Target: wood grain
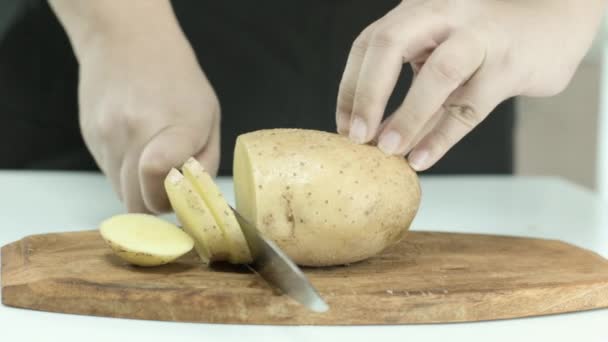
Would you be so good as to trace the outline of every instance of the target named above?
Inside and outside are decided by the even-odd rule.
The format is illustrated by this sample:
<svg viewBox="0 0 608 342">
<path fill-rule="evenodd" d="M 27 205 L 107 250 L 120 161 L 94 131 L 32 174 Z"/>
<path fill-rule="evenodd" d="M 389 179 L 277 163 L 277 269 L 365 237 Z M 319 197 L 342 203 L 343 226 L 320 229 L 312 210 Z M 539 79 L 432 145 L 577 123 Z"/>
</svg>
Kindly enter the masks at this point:
<svg viewBox="0 0 608 342">
<path fill-rule="evenodd" d="M 477 321 L 550 314 L 608 307 L 608 261 L 593 253 L 558 241 L 495 236 L 445 233 L 411 232 L 401 244 L 373 259 L 348 266 L 304 270 L 332 308 L 325 314 L 311 313 L 290 299 L 273 291 L 260 279 L 240 266 L 220 265 L 209 269 L 200 265 L 192 253 L 173 264 L 154 268 L 142 268 L 130 266 L 113 256 L 96 231 L 30 236 L 2 248 L 2 303 L 10 306 L 56 312 L 156 320 L 225 323 L 296 325 L 392 324 Z"/>
</svg>

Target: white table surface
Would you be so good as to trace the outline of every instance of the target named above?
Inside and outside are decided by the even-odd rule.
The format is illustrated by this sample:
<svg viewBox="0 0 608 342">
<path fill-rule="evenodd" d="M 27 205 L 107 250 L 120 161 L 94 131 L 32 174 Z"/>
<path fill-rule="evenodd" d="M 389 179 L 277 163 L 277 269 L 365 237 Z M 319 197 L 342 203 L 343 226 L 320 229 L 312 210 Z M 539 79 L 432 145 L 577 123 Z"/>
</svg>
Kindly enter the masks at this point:
<svg viewBox="0 0 608 342">
<path fill-rule="evenodd" d="M 165 341 L 169 340 L 190 341 L 236 340 L 259 341 L 279 340 L 284 341 L 357 341 L 362 340 L 383 341 L 387 340 L 412 341 L 540 341 L 608 341 L 608 310 L 519 319 L 474 323 L 393 326 L 319 327 L 312 326 L 288 327 L 177 323 L 92 317 L 31 311 L 0 306 L 0 341 L 106 341 L 110 338 L 125 340 Z M 421 209 L 413 225 L 413 229 L 424 230 L 470 232 L 539 237 L 563 240 L 592 250 L 608 258 L 608 207 L 591 192 L 557 178 L 469 177 L 427 177 L 422 180 L 423 197 Z M 123 210 L 106 180 L 97 174 L 83 173 L 12 172 L 4 171 L 0 173 L 0 246 L 28 235 L 60 231 L 71 231 L 95 228 L 100 221 Z M 219 182 L 228 199 L 233 200 L 231 179 L 220 179 Z"/>
</svg>

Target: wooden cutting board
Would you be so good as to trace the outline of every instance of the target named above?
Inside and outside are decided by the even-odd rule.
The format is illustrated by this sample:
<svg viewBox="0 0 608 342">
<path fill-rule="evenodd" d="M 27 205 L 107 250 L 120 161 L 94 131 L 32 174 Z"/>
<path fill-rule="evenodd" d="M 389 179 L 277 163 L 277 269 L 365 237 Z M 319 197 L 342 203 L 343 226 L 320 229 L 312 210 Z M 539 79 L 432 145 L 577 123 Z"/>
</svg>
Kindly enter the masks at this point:
<svg viewBox="0 0 608 342">
<path fill-rule="evenodd" d="M 55 312 L 157 320 L 223 323 L 344 325 L 349 324 L 390 324 L 475 321 L 550 314 L 608 307 L 608 261 L 593 253 L 558 241 L 481 235 L 422 232 L 411 232 L 403 242 L 375 258 L 348 266 L 304 270 L 331 307 L 328 313 L 311 313 L 290 299 L 271 290 L 260 278 L 239 266 L 219 265 L 209 269 L 200 265 L 192 253 L 173 264 L 155 268 L 132 267 L 112 255 L 96 231 L 80 232 L 30 236 L 2 248 L 2 303 L 10 306 Z"/>
</svg>

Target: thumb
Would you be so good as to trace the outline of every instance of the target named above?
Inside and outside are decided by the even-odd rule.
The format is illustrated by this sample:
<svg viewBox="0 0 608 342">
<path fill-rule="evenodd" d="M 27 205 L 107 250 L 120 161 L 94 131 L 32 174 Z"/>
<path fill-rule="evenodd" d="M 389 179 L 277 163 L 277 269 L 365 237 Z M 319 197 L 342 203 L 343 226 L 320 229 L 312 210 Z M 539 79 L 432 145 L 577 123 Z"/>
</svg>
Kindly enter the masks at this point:
<svg viewBox="0 0 608 342">
<path fill-rule="evenodd" d="M 212 135 L 220 135 L 213 132 L 213 125 L 201 129 L 198 127 L 191 127 L 180 125 L 172 125 L 163 129 L 150 140 L 143 149 L 140 157 L 138 170 L 140 186 L 145 205 L 150 211 L 158 213 L 165 212 L 170 209 L 168 198 L 164 189 L 163 180 L 172 167 L 178 167 L 184 163 L 189 157 L 199 155 L 201 151 L 207 150 L 208 146 L 211 141 Z M 219 158 L 219 151 L 215 153 Z"/>
</svg>

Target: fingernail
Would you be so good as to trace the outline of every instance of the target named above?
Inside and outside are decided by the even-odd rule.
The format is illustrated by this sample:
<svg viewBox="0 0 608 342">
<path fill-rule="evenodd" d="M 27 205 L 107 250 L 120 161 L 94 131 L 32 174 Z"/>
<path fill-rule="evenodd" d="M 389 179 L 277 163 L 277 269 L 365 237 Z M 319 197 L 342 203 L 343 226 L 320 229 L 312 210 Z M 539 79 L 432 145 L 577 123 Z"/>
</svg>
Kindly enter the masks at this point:
<svg viewBox="0 0 608 342">
<path fill-rule="evenodd" d="M 349 131 L 349 138 L 353 141 L 357 143 L 362 144 L 366 142 L 367 131 L 367 127 L 365 123 L 362 119 L 358 117 L 354 117 Z"/>
<path fill-rule="evenodd" d="M 408 158 L 408 161 L 410 165 L 413 169 L 417 171 L 421 171 L 425 169 L 427 165 L 429 157 L 429 155 L 428 151 L 424 150 L 413 150 L 415 151 L 411 152 Z"/>
<path fill-rule="evenodd" d="M 397 151 L 401 142 L 401 135 L 394 131 L 390 131 L 381 135 L 379 140 L 378 147 L 386 154 L 391 155 L 396 154 Z"/>
</svg>

